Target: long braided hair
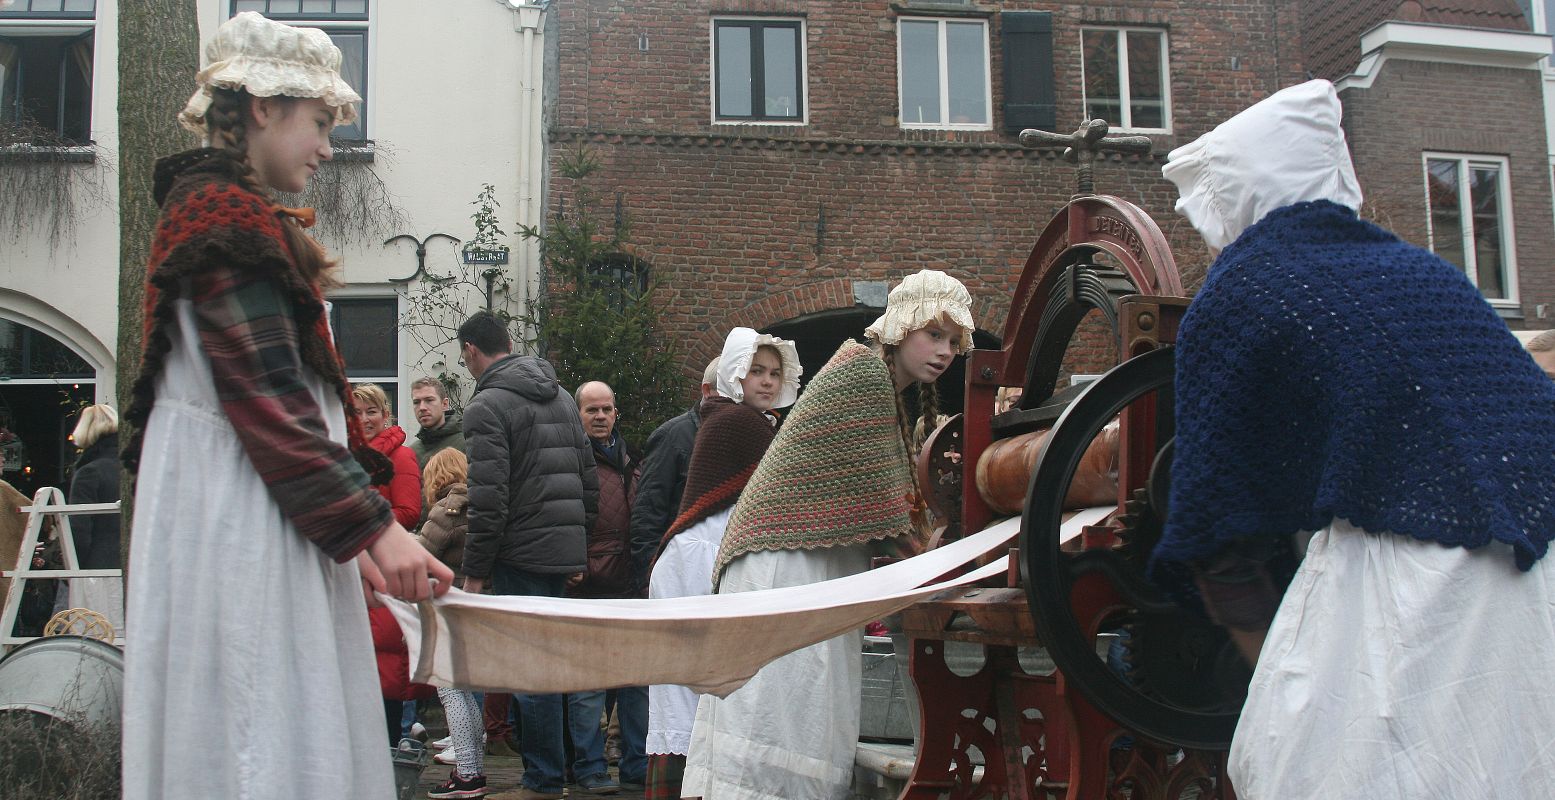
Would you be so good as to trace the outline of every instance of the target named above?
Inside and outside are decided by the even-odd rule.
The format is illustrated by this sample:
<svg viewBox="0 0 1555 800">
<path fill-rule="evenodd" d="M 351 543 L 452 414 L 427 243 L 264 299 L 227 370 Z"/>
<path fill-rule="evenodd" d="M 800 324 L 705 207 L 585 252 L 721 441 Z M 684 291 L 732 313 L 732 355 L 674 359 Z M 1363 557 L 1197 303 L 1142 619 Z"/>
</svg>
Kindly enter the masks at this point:
<svg viewBox="0 0 1555 800">
<path fill-rule="evenodd" d="M 907 455 L 913 495 L 911 515 L 915 526 L 915 535 L 920 544 L 925 544 L 932 532 L 923 489 L 920 483 L 916 461 L 923 442 L 914 435 L 915 422 L 909 414 L 904 399 L 904 390 L 894 391 L 894 397 L 899 434 Z M 919 420 L 924 424 L 925 437 L 932 432 L 937 415 L 937 391 L 932 384 L 919 384 L 920 415 Z M 897 345 L 878 344 L 879 352 L 890 374 L 894 390 L 898 372 L 896 361 Z"/>
<path fill-rule="evenodd" d="M 275 199 L 272 190 L 261 182 L 248 159 L 247 135 L 248 131 L 247 112 L 252 95 L 245 89 L 212 88 L 212 104 L 205 113 L 211 146 L 227 151 L 243 167 L 238 179 L 246 189 L 274 203 Z M 287 247 L 295 259 L 300 275 L 311 284 L 326 289 L 340 285 L 332 275 L 336 264 L 316 241 L 306 234 L 296 221 L 283 216 L 282 227 Z M 286 108 L 286 113 L 292 113 L 296 98 L 275 96 Z"/>
</svg>

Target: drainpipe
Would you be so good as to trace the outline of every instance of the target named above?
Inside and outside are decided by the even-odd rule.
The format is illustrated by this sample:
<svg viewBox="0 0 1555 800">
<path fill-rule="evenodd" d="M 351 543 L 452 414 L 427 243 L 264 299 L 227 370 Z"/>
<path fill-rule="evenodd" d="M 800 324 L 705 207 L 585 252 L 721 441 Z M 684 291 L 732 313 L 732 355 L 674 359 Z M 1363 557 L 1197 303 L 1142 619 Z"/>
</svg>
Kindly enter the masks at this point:
<svg viewBox="0 0 1555 800">
<path fill-rule="evenodd" d="M 542 192 L 544 172 L 544 139 L 542 105 L 544 96 L 538 90 L 543 74 L 544 41 L 540 33 L 545 7 L 530 0 L 505 0 L 513 14 L 515 31 L 522 34 L 518 70 L 518 95 L 519 123 L 517 171 L 517 202 L 518 222 L 536 226 L 542 223 L 538 202 Z M 527 302 L 538 288 L 537 242 L 520 241 L 515 249 L 518 280 L 523 301 Z"/>
</svg>

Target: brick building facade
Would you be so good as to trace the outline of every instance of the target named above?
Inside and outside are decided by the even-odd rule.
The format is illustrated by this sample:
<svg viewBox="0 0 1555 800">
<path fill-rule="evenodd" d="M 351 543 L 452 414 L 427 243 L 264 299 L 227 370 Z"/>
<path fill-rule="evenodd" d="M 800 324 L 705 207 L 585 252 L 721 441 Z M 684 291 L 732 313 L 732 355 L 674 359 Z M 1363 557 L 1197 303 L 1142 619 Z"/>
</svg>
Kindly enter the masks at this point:
<svg viewBox="0 0 1555 800">
<path fill-rule="evenodd" d="M 1137 202 L 1163 226 L 1191 292 L 1201 281 L 1209 256 L 1193 229 L 1171 211 L 1175 193 L 1158 171 L 1167 153 L 1271 92 L 1309 77 L 1309 64 L 1322 64 L 1319 76 L 1341 82 L 1365 66 L 1362 38 L 1381 21 L 1409 14 L 1409 3 L 1156 1 L 1071 3 L 998 0 L 947 2 L 720 0 L 608 2 L 601 0 L 554 0 L 557 52 L 551 158 L 583 142 L 604 165 L 597 185 L 632 217 L 635 252 L 657 280 L 667 333 L 679 343 L 688 377 L 715 354 L 728 327 L 743 324 L 796 338 L 811 373 L 844 335 L 858 335 L 884 300 L 884 286 L 921 267 L 943 269 L 963 280 L 975 297 L 980 347 L 996 344 L 1021 267 L 1044 224 L 1074 190 L 1074 168 L 1053 153 L 1024 150 L 1016 139 L 1022 125 L 1066 132 L 1091 115 L 1153 138 L 1150 157 L 1112 157 L 1097 166 L 1097 190 Z M 1551 299 L 1551 208 L 1538 73 L 1515 67 L 1435 62 L 1437 51 L 1396 47 L 1392 59 L 1366 87 L 1353 83 L 1343 94 L 1358 169 L 1372 199 L 1367 211 L 1417 243 L 1428 244 L 1425 180 L 1429 152 L 1498 154 L 1509 181 L 1515 220 L 1515 299 L 1501 305 L 1515 328 Z M 1110 336 L 1091 324 L 1070 349 L 1070 366 L 1083 372 L 1110 363 Z M 1451 26 L 1457 18 L 1429 3 L 1430 25 Z M 570 187 L 555 179 L 549 206 L 565 205 Z M 1466 160 L 1459 165 L 1466 182 L 1483 176 Z M 1528 30 L 1514 9 L 1505 27 Z M 1457 23 L 1484 27 L 1484 16 Z"/>
<path fill-rule="evenodd" d="M 1550 160 L 1545 127 L 1544 70 L 1551 49 L 1548 36 L 1533 33 L 1531 21 L 1514 0 L 1474 0 L 1352 3 L 1345 0 L 1307 0 L 1304 7 L 1306 60 L 1315 76 L 1336 81 L 1345 110 L 1345 128 L 1368 205 L 1362 212 L 1407 240 L 1462 265 L 1513 329 L 1549 328 L 1555 321 L 1555 219 L 1552 215 Z"/>
<path fill-rule="evenodd" d="M 557 0 L 558 81 L 552 137 L 553 154 L 584 141 L 604 164 L 598 188 L 617 195 L 632 220 L 635 251 L 659 282 L 667 332 L 681 344 L 688 376 L 716 352 L 729 325 L 743 324 L 798 338 L 812 372 L 844 335 L 859 335 L 884 298 L 883 285 L 922 267 L 944 269 L 964 281 L 974 296 L 979 329 L 999 335 L 1018 273 L 1044 224 L 1074 190 L 1074 168 L 1053 154 L 1024 150 L 1016 140 L 1021 123 L 1069 132 L 1088 115 L 1081 75 L 1089 52 L 1091 112 L 1116 118 L 1124 105 L 1117 75 L 1130 74 L 1129 121 L 1156 141 L 1151 157 L 1117 157 L 1097 166 L 1097 189 L 1139 203 L 1162 224 L 1193 287 L 1201 278 L 1207 254 L 1195 234 L 1172 214 L 1173 189 L 1158 174 L 1165 153 L 1275 89 L 1301 78 L 1295 44 L 1300 18 L 1290 4 L 1275 2 L 1042 3 L 1024 1 L 906 4 L 872 0 L 797 3 L 792 0 L 642 1 Z M 766 43 L 754 71 L 784 95 L 765 90 L 763 109 L 746 97 L 720 95 L 722 77 L 749 80 L 741 51 L 719 36 Z M 1105 365 L 1108 342 L 1093 331 L 1076 354 L 1082 370 Z M 899 77 L 941 77 L 939 92 L 899 84 Z M 558 179 L 552 188 L 551 208 L 566 202 L 568 186 Z M 796 39 L 798 81 L 787 73 Z M 937 43 L 944 60 L 922 57 Z"/>
</svg>

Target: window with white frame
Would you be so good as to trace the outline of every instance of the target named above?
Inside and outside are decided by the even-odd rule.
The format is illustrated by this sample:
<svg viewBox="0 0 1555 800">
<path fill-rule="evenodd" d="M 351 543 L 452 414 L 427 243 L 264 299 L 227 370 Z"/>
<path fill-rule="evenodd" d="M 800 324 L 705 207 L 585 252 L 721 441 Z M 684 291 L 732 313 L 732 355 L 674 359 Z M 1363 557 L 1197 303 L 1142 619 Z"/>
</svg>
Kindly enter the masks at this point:
<svg viewBox="0 0 1555 800">
<path fill-rule="evenodd" d="M 394 296 L 346 296 L 331 296 L 330 319 L 337 349 L 345 365 L 347 379 L 350 384 L 377 383 L 388 394 L 390 411 L 397 414 L 399 395 L 399 353 L 398 298 Z"/>
<path fill-rule="evenodd" d="M 1104 119 L 1117 129 L 1140 131 L 1170 131 L 1171 125 L 1167 35 L 1164 30 L 1148 28 L 1089 28 L 1082 28 L 1082 81 L 1086 119 Z"/>
<path fill-rule="evenodd" d="M 1515 258 L 1508 162 L 1505 157 L 1427 153 L 1424 160 L 1428 206 L 1428 229 L 1431 250 L 1444 259 L 1460 267 L 1488 300 L 1514 302 L 1517 298 Z"/>
<path fill-rule="evenodd" d="M 986 130 L 992 127 L 987 24 L 981 20 L 904 17 L 898 21 L 898 64 L 900 123 L 903 128 L 928 128 Z"/>
<path fill-rule="evenodd" d="M 269 18 L 289 24 L 322 29 L 342 52 L 341 76 L 363 99 L 358 108 L 358 118 L 353 124 L 337 127 L 331 134 L 332 138 L 346 141 L 366 139 L 368 59 L 368 0 L 231 0 L 231 15 L 246 11 L 255 11 Z"/>
<path fill-rule="evenodd" d="M 715 120 L 729 122 L 804 122 L 805 104 L 804 24 L 802 20 L 714 18 L 712 24 L 713 103 Z"/>
<path fill-rule="evenodd" d="M 0 123 L 12 128 L 14 140 L 66 144 L 86 144 L 90 139 L 95 11 L 95 0 L 19 0 L 0 8 Z"/>
</svg>

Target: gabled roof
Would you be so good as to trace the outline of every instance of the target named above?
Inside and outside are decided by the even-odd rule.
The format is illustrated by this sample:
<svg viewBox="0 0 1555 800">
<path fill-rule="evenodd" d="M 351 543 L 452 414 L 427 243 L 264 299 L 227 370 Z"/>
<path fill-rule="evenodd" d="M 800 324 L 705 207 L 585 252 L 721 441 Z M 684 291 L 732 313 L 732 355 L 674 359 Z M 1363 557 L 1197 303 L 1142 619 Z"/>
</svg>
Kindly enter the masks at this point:
<svg viewBox="0 0 1555 800">
<path fill-rule="evenodd" d="M 1466 27 L 1527 31 L 1532 29 L 1531 20 L 1525 18 L 1515 0 L 1357 0 L 1304 0 L 1302 7 L 1303 62 L 1314 77 L 1337 80 L 1352 72 L 1361 59 L 1360 40 L 1362 35 L 1382 21 L 1394 20 Z"/>
</svg>

